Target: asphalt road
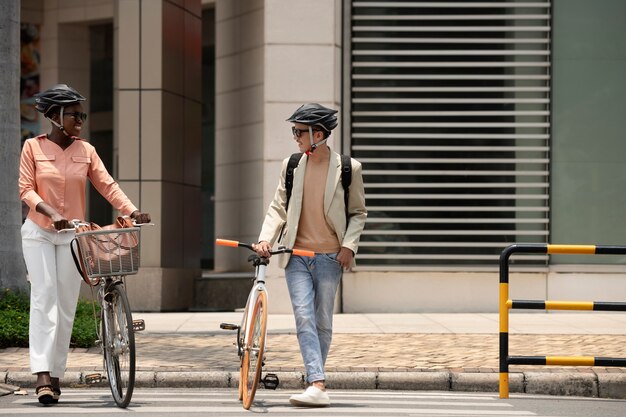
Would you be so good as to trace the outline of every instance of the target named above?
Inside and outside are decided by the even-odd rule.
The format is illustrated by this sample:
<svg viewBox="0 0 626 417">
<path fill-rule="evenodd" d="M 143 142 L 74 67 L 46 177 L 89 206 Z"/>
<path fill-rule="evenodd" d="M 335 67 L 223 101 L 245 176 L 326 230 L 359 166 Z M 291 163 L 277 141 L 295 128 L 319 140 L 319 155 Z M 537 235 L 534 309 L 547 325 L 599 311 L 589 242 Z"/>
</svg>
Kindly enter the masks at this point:
<svg viewBox="0 0 626 417">
<path fill-rule="evenodd" d="M 87 416 L 91 415 L 106 416 L 116 416 L 122 413 L 139 413 L 157 417 L 176 416 L 251 416 L 251 412 L 283 416 L 364 416 L 387 417 L 391 416 L 414 417 L 420 416 L 457 417 L 517 417 L 521 416 L 582 417 L 598 416 L 607 417 L 623 417 L 626 413 L 626 400 L 618 400 L 520 395 L 512 395 L 510 399 L 502 400 L 494 393 L 473 393 L 410 391 L 335 391 L 331 393 L 332 407 L 316 409 L 295 408 L 289 405 L 288 399 L 292 392 L 284 390 L 270 391 L 262 390 L 258 392 L 255 403 L 250 411 L 243 410 L 233 389 L 138 389 L 133 396 L 133 400 L 127 410 L 118 409 L 113 402 L 109 391 L 102 389 L 65 389 L 60 403 L 54 406 L 44 407 L 39 404 L 31 391 L 26 395 L 8 395 L 0 398 L 0 416 Z"/>
</svg>

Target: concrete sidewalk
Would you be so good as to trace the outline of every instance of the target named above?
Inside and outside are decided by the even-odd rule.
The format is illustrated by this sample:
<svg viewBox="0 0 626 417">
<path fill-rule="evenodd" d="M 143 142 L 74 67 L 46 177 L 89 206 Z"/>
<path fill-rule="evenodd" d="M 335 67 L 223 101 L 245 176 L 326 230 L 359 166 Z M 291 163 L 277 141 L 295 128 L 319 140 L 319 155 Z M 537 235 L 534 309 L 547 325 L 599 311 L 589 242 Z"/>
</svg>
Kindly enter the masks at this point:
<svg viewBox="0 0 626 417">
<path fill-rule="evenodd" d="M 330 389 L 398 389 L 476 391 L 498 391 L 499 319 L 497 314 L 340 314 L 335 316 L 334 340 L 327 362 L 327 382 Z M 237 387 L 239 361 L 234 347 L 235 333 L 218 329 L 221 322 L 239 323 L 242 313 L 134 313 L 134 318 L 144 318 L 147 329 L 136 335 L 137 355 L 137 387 Z M 518 313 L 510 313 L 510 355 L 584 356 L 626 358 L 626 313 Z M 626 368 L 526 366 L 510 366 L 510 391 L 518 392 L 615 398 L 626 398 Z M 304 386 L 303 366 L 298 347 L 292 315 L 274 315 L 269 317 L 265 371 L 279 374 L 282 388 L 298 389 Z M 29 371 L 27 348 L 9 348 L 0 350 L 0 382 L 32 387 L 34 380 Z M 64 384 L 80 386 L 86 374 L 102 371 L 102 358 L 98 348 L 71 350 Z"/>
</svg>

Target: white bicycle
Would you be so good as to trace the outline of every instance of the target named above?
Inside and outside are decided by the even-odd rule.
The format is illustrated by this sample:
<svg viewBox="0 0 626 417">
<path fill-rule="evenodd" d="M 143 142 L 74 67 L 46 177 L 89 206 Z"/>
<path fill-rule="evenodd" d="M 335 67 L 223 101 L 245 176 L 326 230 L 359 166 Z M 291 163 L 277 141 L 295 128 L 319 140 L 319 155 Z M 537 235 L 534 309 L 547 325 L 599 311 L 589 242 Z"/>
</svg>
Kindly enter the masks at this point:
<svg viewBox="0 0 626 417">
<path fill-rule="evenodd" d="M 268 374 L 262 379 L 262 368 L 264 364 L 265 341 L 267 329 L 268 299 L 267 290 L 265 286 L 265 272 L 270 260 L 255 253 L 247 259 L 255 266 L 255 279 L 254 284 L 249 294 L 240 325 L 224 323 L 220 324 L 220 329 L 231 330 L 237 330 L 237 336 L 236 343 L 238 355 L 240 359 L 240 374 L 238 388 L 239 400 L 243 401 L 243 408 L 248 410 L 251 406 L 260 381 L 266 388 L 275 389 L 279 383 L 278 377 L 274 374 Z M 289 253 L 301 256 L 314 256 L 314 252 L 296 249 L 290 249 L 280 246 L 277 250 L 269 252 L 273 254 Z M 217 239 L 216 243 L 223 246 L 238 247 L 245 247 L 254 252 L 252 245 L 230 240 Z"/>
</svg>

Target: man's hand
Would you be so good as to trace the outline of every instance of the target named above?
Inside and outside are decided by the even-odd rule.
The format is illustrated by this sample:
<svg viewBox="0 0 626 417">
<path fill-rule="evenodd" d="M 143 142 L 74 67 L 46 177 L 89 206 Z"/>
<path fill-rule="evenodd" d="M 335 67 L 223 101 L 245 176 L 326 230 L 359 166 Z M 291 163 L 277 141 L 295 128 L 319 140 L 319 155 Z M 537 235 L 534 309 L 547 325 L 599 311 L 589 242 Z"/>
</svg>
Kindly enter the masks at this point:
<svg viewBox="0 0 626 417">
<path fill-rule="evenodd" d="M 354 253 L 349 249 L 345 247 L 341 247 L 341 248 L 336 258 L 337 262 L 339 262 L 344 270 L 349 270 L 351 267 L 354 256 Z"/>
<path fill-rule="evenodd" d="M 268 258 L 272 255 L 270 253 L 271 249 L 271 245 L 266 241 L 262 241 L 260 242 L 252 245 L 253 248 L 259 256 L 263 257 Z"/>
</svg>

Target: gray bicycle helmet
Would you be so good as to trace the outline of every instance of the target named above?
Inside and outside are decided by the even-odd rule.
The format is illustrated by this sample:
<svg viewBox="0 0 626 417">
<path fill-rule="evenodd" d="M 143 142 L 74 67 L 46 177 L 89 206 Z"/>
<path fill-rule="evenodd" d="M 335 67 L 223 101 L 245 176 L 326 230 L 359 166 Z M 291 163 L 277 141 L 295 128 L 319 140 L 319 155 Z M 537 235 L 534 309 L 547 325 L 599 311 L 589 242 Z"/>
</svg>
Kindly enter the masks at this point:
<svg viewBox="0 0 626 417">
<path fill-rule="evenodd" d="M 287 120 L 288 122 L 305 124 L 311 126 L 319 126 L 323 128 L 327 137 L 330 133 L 338 124 L 336 115 L 337 111 L 323 106 L 316 103 L 307 103 L 298 108 Z"/>
<path fill-rule="evenodd" d="M 50 110 L 57 106 L 63 108 L 72 104 L 76 103 L 87 99 L 74 89 L 65 84 L 58 84 L 45 91 L 35 95 L 36 110 L 42 113 L 47 117 Z"/>
</svg>

